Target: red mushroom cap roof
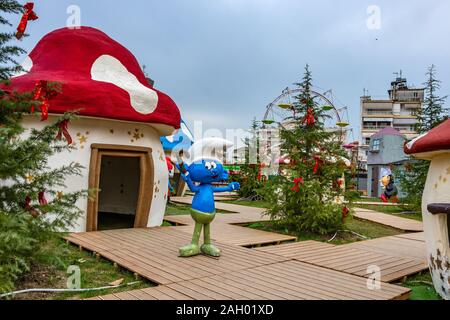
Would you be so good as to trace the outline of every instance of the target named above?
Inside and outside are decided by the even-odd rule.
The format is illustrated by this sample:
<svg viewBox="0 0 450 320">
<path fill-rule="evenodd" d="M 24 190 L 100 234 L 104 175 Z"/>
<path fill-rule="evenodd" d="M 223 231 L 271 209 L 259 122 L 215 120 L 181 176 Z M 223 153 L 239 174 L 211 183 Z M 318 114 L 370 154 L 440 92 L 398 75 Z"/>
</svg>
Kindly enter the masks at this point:
<svg viewBox="0 0 450 320">
<path fill-rule="evenodd" d="M 169 96 L 153 88 L 148 82 L 138 62 L 131 52 L 102 32 L 96 29 L 88 27 L 82 27 L 78 29 L 63 28 L 47 34 L 36 46 L 29 55 L 32 65 L 28 73 L 11 79 L 11 84 L 7 89 L 13 89 L 19 92 L 29 92 L 34 90 L 36 83 L 40 80 L 44 80 L 61 83 L 62 92 L 56 96 L 50 99 L 49 113 L 60 114 L 70 111 L 77 111 L 82 116 L 111 119 L 152 124 L 162 135 L 171 135 L 175 129 L 180 129 L 180 113 L 178 107 Z"/>
<path fill-rule="evenodd" d="M 450 151 L 450 120 L 446 121 L 437 127 L 406 144 L 404 149 L 406 154 L 425 154 L 424 156 L 425 159 L 429 158 L 426 154 L 432 153 L 439 151 Z"/>
</svg>

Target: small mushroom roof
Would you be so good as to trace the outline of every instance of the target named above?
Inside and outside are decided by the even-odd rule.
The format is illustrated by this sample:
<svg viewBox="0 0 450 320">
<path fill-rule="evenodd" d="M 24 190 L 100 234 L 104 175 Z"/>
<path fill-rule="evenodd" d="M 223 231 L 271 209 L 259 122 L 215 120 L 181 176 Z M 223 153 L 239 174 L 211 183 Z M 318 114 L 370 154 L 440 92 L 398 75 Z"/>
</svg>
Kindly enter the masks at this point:
<svg viewBox="0 0 450 320">
<path fill-rule="evenodd" d="M 443 152 L 450 152 L 450 120 L 446 121 L 437 127 L 426 133 L 420 136 L 406 144 L 404 148 L 406 154 L 414 155 L 419 158 L 430 159 L 434 156 Z"/>
<path fill-rule="evenodd" d="M 163 136 L 169 135 L 180 128 L 180 112 L 174 101 L 167 95 L 153 88 L 148 82 L 137 60 L 130 51 L 98 29 L 87 27 L 75 28 L 64 28 L 53 31 L 40 40 L 27 59 L 24 68 L 29 72 L 12 78 L 10 86 L 4 89 L 9 90 L 13 89 L 22 92 L 28 92 L 34 90 L 36 83 L 41 80 L 61 83 L 62 92 L 55 97 L 51 98 L 49 112 L 55 114 L 62 114 L 69 111 L 78 111 L 79 115 L 84 116 L 150 124 Z"/>
<path fill-rule="evenodd" d="M 388 135 L 400 136 L 404 136 L 398 130 L 392 127 L 387 127 L 382 129 L 372 136 L 372 138 L 376 139 L 377 138 L 381 138 Z"/>
</svg>

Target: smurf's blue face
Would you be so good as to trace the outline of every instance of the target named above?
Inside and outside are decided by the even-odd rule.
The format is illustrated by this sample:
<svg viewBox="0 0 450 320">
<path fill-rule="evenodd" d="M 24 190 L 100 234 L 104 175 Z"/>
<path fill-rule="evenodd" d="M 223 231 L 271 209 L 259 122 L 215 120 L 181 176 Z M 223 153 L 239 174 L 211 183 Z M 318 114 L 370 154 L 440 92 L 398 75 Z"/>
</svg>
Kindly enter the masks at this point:
<svg viewBox="0 0 450 320">
<path fill-rule="evenodd" d="M 203 160 L 194 163 L 189 166 L 188 170 L 192 181 L 201 183 L 206 184 L 228 180 L 229 174 L 224 168 L 222 164 L 214 160 L 203 159 Z"/>
</svg>

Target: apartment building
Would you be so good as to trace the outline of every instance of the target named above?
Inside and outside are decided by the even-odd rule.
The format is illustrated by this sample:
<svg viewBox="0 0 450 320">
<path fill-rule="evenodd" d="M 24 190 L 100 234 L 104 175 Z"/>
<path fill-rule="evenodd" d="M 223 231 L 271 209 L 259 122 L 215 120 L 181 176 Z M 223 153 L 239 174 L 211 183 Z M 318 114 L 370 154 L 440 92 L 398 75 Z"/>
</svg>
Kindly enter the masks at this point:
<svg viewBox="0 0 450 320">
<path fill-rule="evenodd" d="M 388 91 L 388 98 L 384 99 L 376 99 L 369 95 L 365 95 L 361 97 L 361 132 L 362 142 L 360 150 L 360 159 L 363 167 L 366 167 L 368 150 L 369 152 L 370 139 L 374 134 L 387 127 L 391 127 L 397 130 L 409 140 L 419 136 L 415 130 L 415 125 L 417 122 L 417 113 L 422 107 L 424 101 L 425 89 L 421 88 L 410 88 L 407 83 L 407 79 L 400 76 L 391 83 L 391 87 Z"/>
</svg>

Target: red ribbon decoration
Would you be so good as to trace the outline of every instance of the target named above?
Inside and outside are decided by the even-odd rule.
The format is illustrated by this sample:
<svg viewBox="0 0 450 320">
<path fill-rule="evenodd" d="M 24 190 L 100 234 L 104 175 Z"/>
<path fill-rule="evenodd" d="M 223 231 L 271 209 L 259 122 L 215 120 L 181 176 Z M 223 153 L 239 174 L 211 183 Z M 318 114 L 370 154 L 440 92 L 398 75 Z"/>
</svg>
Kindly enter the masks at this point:
<svg viewBox="0 0 450 320">
<path fill-rule="evenodd" d="M 346 207 L 344 207 L 342 211 L 342 215 L 343 219 L 346 219 L 348 216 L 350 212 L 350 210 Z"/>
<path fill-rule="evenodd" d="M 59 130 L 58 134 L 56 138 L 58 140 L 62 140 L 63 135 L 69 145 L 71 145 L 73 142 L 72 138 L 68 130 L 69 121 L 67 118 L 59 123 Z"/>
<path fill-rule="evenodd" d="M 49 99 L 57 95 L 57 91 L 53 89 L 49 89 L 48 86 L 48 81 L 44 80 L 41 80 L 36 83 L 33 98 L 33 100 L 40 101 L 41 103 L 39 107 L 40 107 L 41 113 L 41 121 L 44 121 L 48 119 L 49 113 Z M 34 114 L 35 109 L 33 105 L 30 111 L 30 112 Z"/>
<path fill-rule="evenodd" d="M 38 81 L 35 86 L 34 94 L 33 96 L 33 100 L 41 100 L 41 99 L 43 95 L 44 85 L 46 86 L 46 82 L 45 84 L 44 81 Z M 35 111 L 35 107 L 36 106 L 32 105 L 30 112 L 31 113 L 33 114 Z"/>
<path fill-rule="evenodd" d="M 32 199 L 30 198 L 32 197 L 28 196 L 25 198 L 25 202 L 24 207 L 27 211 L 30 211 L 32 209 L 31 204 Z"/>
<path fill-rule="evenodd" d="M 17 29 L 16 37 L 19 41 L 22 38 L 25 32 L 28 22 L 29 21 L 33 21 L 38 19 L 38 17 L 34 11 L 33 10 L 34 6 L 34 2 L 29 2 L 24 5 L 24 12 L 20 22 Z"/>
<path fill-rule="evenodd" d="M 30 196 L 27 196 L 25 199 L 25 203 L 23 205 L 24 209 L 29 212 L 31 216 L 35 218 L 39 217 L 40 213 L 35 209 L 31 206 L 31 204 L 32 200 Z"/>
<path fill-rule="evenodd" d="M 41 108 L 41 121 L 44 121 L 48 119 L 49 111 L 49 98 L 56 95 L 56 91 L 48 90 L 48 82 L 44 80 L 41 80 L 36 83 L 33 99 L 33 100 L 40 101 L 41 101 L 40 110 Z M 34 107 L 33 105 L 30 111 L 32 112 L 30 113 L 34 113 Z"/>
<path fill-rule="evenodd" d="M 308 108 L 307 110 L 307 114 L 305 116 L 302 121 L 302 124 L 307 124 L 307 126 L 314 126 L 315 122 L 314 110 L 312 108 Z"/>
<path fill-rule="evenodd" d="M 291 190 L 297 193 L 300 192 L 300 184 L 303 184 L 304 183 L 304 179 L 301 177 L 302 178 L 298 178 L 294 179 L 294 186 Z"/>
<path fill-rule="evenodd" d="M 315 165 L 313 171 L 314 174 L 317 174 L 320 167 L 320 166 L 323 162 L 320 157 L 316 156 L 314 157 L 315 161 Z"/>
<path fill-rule="evenodd" d="M 38 197 L 40 206 L 44 206 L 48 204 L 48 202 L 45 197 L 45 191 L 41 191 L 43 192 L 39 192 Z"/>
<path fill-rule="evenodd" d="M 262 163 L 263 164 L 260 164 L 258 172 L 257 180 L 260 182 L 261 182 L 263 177 L 262 170 L 263 169 L 267 166 L 266 165 Z"/>
</svg>

